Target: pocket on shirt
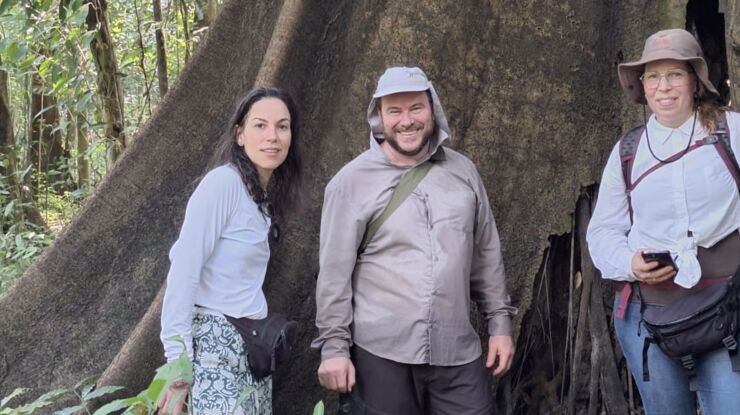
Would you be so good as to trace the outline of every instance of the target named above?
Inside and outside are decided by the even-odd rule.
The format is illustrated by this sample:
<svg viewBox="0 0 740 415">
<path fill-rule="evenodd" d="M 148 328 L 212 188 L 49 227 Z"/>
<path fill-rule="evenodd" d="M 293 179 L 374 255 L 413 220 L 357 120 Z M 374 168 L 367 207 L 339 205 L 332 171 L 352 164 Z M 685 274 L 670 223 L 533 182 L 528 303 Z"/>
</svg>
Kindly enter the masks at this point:
<svg viewBox="0 0 740 415">
<path fill-rule="evenodd" d="M 468 233 L 472 233 L 475 221 L 477 202 L 475 194 L 471 191 L 449 191 L 441 195 L 438 211 L 434 212 L 435 216 L 433 219 L 435 224 L 447 227 Z"/>
</svg>

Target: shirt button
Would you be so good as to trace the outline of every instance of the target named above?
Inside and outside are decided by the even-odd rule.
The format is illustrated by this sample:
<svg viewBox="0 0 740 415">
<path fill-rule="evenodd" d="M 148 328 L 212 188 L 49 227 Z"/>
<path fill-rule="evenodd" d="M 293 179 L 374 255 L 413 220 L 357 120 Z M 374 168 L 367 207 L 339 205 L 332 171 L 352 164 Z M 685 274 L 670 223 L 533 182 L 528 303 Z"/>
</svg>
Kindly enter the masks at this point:
<svg viewBox="0 0 740 415">
<path fill-rule="evenodd" d="M 435 288 L 432 292 L 432 295 L 437 296 L 439 293 L 440 292 L 436 289 Z"/>
<path fill-rule="evenodd" d="M 434 262 L 438 262 L 439 261 L 439 257 L 435 255 L 434 257 L 433 255 L 433 260 Z"/>
</svg>

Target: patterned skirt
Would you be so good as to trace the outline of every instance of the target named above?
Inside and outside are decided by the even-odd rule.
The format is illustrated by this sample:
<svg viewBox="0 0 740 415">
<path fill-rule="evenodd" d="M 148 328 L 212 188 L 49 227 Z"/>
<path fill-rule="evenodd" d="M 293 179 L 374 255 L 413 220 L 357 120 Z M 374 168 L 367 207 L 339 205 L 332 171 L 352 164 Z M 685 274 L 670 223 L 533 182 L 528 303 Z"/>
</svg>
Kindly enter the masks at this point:
<svg viewBox="0 0 740 415">
<path fill-rule="evenodd" d="M 252 377 L 247 362 L 247 354 L 243 340 L 237 330 L 222 316 L 195 312 L 193 323 L 193 372 L 194 376 L 190 399 L 189 414 L 194 415 L 272 415 L 271 399 L 272 391 L 272 381 L 270 376 L 258 382 Z"/>
</svg>

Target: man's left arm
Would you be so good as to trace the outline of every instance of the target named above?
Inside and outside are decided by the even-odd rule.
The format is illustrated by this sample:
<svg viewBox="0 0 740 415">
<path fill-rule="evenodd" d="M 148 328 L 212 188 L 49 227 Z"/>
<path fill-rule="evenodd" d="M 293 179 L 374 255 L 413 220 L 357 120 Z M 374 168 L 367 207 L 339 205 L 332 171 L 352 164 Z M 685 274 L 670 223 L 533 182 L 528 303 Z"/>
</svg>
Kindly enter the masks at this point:
<svg viewBox="0 0 740 415">
<path fill-rule="evenodd" d="M 478 308 L 487 322 L 487 330 L 489 337 L 486 365 L 496 377 L 502 375 L 510 368 L 514 352 L 511 317 L 518 311 L 511 304 L 511 300 L 506 288 L 506 281 L 499 236 L 486 192 L 480 177 L 476 174 L 472 184 L 477 197 L 474 232 L 474 243 L 470 279 L 472 300 L 476 302 Z"/>
</svg>

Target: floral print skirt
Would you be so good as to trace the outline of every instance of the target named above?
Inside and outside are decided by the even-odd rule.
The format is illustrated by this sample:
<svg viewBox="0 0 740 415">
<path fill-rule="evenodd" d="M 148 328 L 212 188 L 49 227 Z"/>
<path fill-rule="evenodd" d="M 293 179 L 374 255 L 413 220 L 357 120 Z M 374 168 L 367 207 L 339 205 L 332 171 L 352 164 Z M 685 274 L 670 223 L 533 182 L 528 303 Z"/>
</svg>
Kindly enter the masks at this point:
<svg viewBox="0 0 740 415">
<path fill-rule="evenodd" d="M 193 374 L 194 378 L 191 392 L 189 414 L 194 415 L 272 415 L 271 397 L 272 393 L 272 381 L 270 376 L 258 382 L 252 377 L 247 362 L 247 354 L 242 337 L 232 324 L 222 316 L 196 312 L 193 319 Z"/>
</svg>

